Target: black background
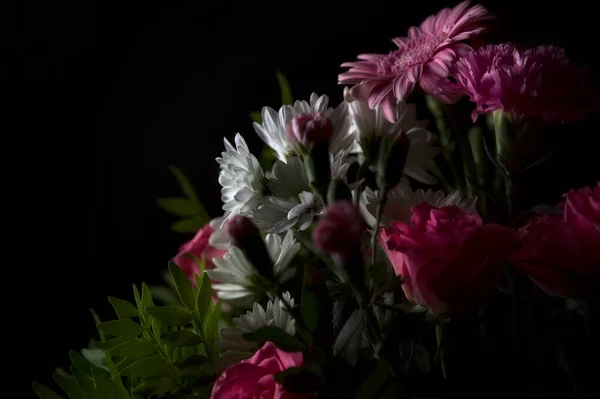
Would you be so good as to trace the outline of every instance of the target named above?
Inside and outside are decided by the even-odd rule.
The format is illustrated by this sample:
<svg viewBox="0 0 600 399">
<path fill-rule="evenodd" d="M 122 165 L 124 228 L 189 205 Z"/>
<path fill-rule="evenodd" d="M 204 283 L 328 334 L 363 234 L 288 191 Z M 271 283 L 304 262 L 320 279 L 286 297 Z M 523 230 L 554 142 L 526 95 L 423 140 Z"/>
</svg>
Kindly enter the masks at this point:
<svg viewBox="0 0 600 399">
<path fill-rule="evenodd" d="M 67 365 L 67 349 L 81 349 L 95 333 L 88 308 L 94 308 L 104 318 L 112 316 L 106 297 L 110 295 L 131 299 L 132 283 L 160 282 L 160 273 L 187 236 L 171 232 L 169 226 L 175 220 L 156 206 L 157 197 L 179 195 L 178 187 L 166 167 L 171 163 L 180 166 L 192 179 L 210 215 L 220 215 L 218 168 L 213 159 L 221 153 L 223 135 L 229 138 L 241 131 L 254 149 L 260 145 L 253 132 L 248 113 L 265 105 L 280 105 L 275 70 L 280 70 L 289 78 L 295 98 L 307 99 L 311 92 L 330 95 L 334 103 L 341 100 L 341 89 L 336 83 L 340 64 L 366 52 L 386 52 L 392 49 L 391 38 L 405 35 L 408 28 L 445 6 L 454 6 L 454 1 L 307 1 L 219 1 L 109 2 L 48 3 L 24 6 L 24 83 L 18 90 L 26 95 L 29 104 L 22 125 L 24 155 L 10 167 L 12 176 L 20 173 L 14 189 L 23 194 L 28 217 L 18 249 L 19 273 L 27 275 L 35 305 L 27 314 L 28 337 L 35 343 L 24 371 L 28 380 L 50 381 L 54 367 Z M 497 17 L 498 40 L 515 40 L 528 44 L 551 44 L 566 47 L 568 56 L 598 70 L 597 52 L 598 27 L 597 14 L 582 0 L 555 3 L 513 1 L 483 2 Z M 537 182 L 541 188 L 563 178 L 577 184 L 588 184 L 597 176 L 590 173 L 596 155 L 598 130 L 584 131 L 563 139 L 570 157 L 555 161 L 546 181 Z"/>
</svg>

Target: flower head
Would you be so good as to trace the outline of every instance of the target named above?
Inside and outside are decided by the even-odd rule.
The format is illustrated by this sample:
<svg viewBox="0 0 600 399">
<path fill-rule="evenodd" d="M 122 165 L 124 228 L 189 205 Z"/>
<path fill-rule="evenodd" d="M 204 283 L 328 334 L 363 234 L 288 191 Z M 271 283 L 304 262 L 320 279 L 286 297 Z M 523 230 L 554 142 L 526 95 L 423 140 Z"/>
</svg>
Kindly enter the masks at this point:
<svg viewBox="0 0 600 399">
<path fill-rule="evenodd" d="M 233 323 L 235 327 L 228 327 L 221 329 L 222 340 L 216 343 L 217 346 L 225 350 L 253 354 L 259 347 L 258 343 L 248 341 L 243 338 L 244 334 L 255 331 L 264 326 L 269 326 L 278 327 L 284 330 L 291 335 L 295 335 L 295 321 L 291 314 L 285 310 L 285 305 L 278 297 L 273 301 L 269 300 L 265 309 L 259 303 L 255 303 L 252 308 L 242 315 L 233 319 Z M 291 307 L 294 305 L 294 300 L 288 291 L 282 295 Z"/>
<path fill-rule="evenodd" d="M 429 17 L 418 27 L 410 27 L 407 37 L 399 37 L 392 40 L 398 49 L 387 54 L 363 54 L 358 56 L 359 61 L 343 63 L 341 67 L 350 67 L 348 71 L 339 75 L 339 83 L 353 85 L 349 95 L 355 99 L 367 102 L 372 109 L 380 105 L 384 116 L 393 123 L 398 117 L 395 105 L 397 101 L 405 100 L 417 84 L 427 93 L 433 95 L 446 102 L 453 102 L 458 98 L 447 78 L 457 57 L 471 51 L 471 47 L 461 42 L 482 32 L 484 28 L 481 22 L 490 17 L 486 9 L 479 5 L 469 7 L 469 1 L 464 1 L 452 9 L 447 8 Z"/>
<path fill-rule="evenodd" d="M 232 246 L 222 258 L 214 260 L 215 269 L 206 271 L 210 278 L 218 283 L 213 284 L 213 289 L 217 291 L 217 297 L 241 306 L 250 306 L 256 299 L 257 292 L 254 279 L 260 274 L 256 267 L 252 264 L 240 249 Z M 294 271 L 288 268 L 290 263 L 300 248 L 300 244 L 296 242 L 293 236 L 293 232 L 289 230 L 283 238 L 277 234 L 268 234 L 265 238 L 265 244 L 273 266 L 273 274 L 282 282 L 288 280 Z"/>
<path fill-rule="evenodd" d="M 317 112 L 312 114 L 298 114 L 292 118 L 291 122 L 286 127 L 288 138 L 292 143 L 301 143 L 304 147 L 308 147 L 312 144 L 318 145 L 323 144 L 328 144 L 333 134 L 333 125 L 330 120 L 325 117 L 321 114 Z"/>
<path fill-rule="evenodd" d="M 203 259 L 205 269 L 209 270 L 214 268 L 213 259 L 219 258 L 225 254 L 225 251 L 214 247 L 210 245 L 209 240 L 215 230 L 208 224 L 198 231 L 194 237 L 179 248 L 179 253 L 173 258 L 173 262 L 178 265 L 195 286 L 195 279 L 194 275 L 199 273 L 198 261 Z"/>
<path fill-rule="evenodd" d="M 366 230 L 366 225 L 358 207 L 346 200 L 340 200 L 328 207 L 321 216 L 313 232 L 313 241 L 319 250 L 333 254 L 343 258 L 347 255 L 356 253 L 356 249 L 360 247 L 360 241 L 362 236 Z"/>
<path fill-rule="evenodd" d="M 412 213 L 410 207 L 424 203 L 437 207 L 458 206 L 462 211 L 469 212 L 474 211 L 477 197 L 471 197 L 463 200 L 459 191 L 455 191 L 447 195 L 442 190 L 434 191 L 430 189 L 425 190 L 419 189 L 413 191 L 411 187 L 405 183 L 401 183 L 393 189 L 389 191 L 386 204 L 383 211 L 381 222 L 384 226 L 389 226 L 393 222 L 403 221 L 409 224 Z M 381 194 L 370 189 L 366 188 L 363 192 L 360 205 L 362 213 L 370 227 L 374 227 L 375 221 L 376 204 Z"/>
<path fill-rule="evenodd" d="M 534 48 L 522 49 L 510 43 L 496 45 L 489 45 L 461 57 L 456 63 L 455 78 L 458 82 L 458 89 L 466 93 L 477 106 L 472 116 L 474 121 L 479 115 L 500 109 L 516 118 L 524 116 L 540 117 L 549 123 L 556 120 L 569 121 L 581 119 L 584 112 L 597 109 L 598 98 L 590 88 L 590 80 L 586 70 L 577 66 L 566 57 L 563 49 L 552 46 L 539 46 Z"/>
<path fill-rule="evenodd" d="M 330 121 L 333 127 L 329 148 L 331 153 L 336 154 L 340 151 L 352 149 L 354 143 L 354 139 L 348 119 L 348 107 L 345 100 L 335 108 L 328 107 L 329 99 L 326 95 L 320 96 L 313 92 L 309 102 L 297 100 L 293 105 L 284 105 L 277 111 L 269 107 L 264 107 L 262 111 L 263 124 L 253 123 L 254 129 L 261 140 L 275 151 L 279 160 L 285 162 L 297 154 L 292 141 L 290 139 L 286 128 L 295 117 L 302 114 L 318 114 Z"/>
<path fill-rule="evenodd" d="M 267 342 L 250 358 L 228 368 L 222 373 L 213 386 L 210 399 L 229 399 L 233 398 L 244 399 L 260 398 L 265 399 L 298 399 L 311 396 L 312 395 L 303 395 L 287 392 L 283 385 L 275 381 L 274 375 L 291 367 L 302 367 L 303 359 L 302 352 L 289 353 L 278 349 L 273 343 Z"/>
<path fill-rule="evenodd" d="M 220 166 L 219 183 L 222 187 L 221 192 L 222 196 L 224 215 L 225 220 L 231 215 L 241 214 L 245 215 L 256 206 L 263 194 L 265 183 L 263 171 L 257 159 L 250 151 L 244 139 L 240 134 L 236 134 L 235 139 L 235 148 L 226 138 L 224 141 L 226 151 L 216 160 Z"/>
<path fill-rule="evenodd" d="M 543 290 L 550 295 L 561 297 L 574 297 L 596 289 L 600 289 L 600 249 L 597 245 L 600 241 L 600 182 L 593 189 L 588 187 L 576 190 L 572 190 L 565 194 L 566 201 L 559 205 L 564 211 L 564 215 L 548 214 L 537 216 L 529 220 L 519 231 L 522 245 L 515 253 L 517 267 L 527 274 Z"/>
<path fill-rule="evenodd" d="M 394 124 L 384 118 L 381 106 L 371 110 L 367 103 L 360 101 L 355 101 L 349 104 L 353 125 L 363 152 L 376 152 L 377 148 L 369 149 L 377 136 L 391 135 L 395 136 L 405 132 L 410 144 L 407 159 L 403 170 L 404 174 L 416 180 L 426 184 L 434 184 L 438 181 L 427 170 L 430 166 L 433 158 L 439 153 L 440 149 L 431 145 L 437 137 L 425 129 L 427 121 L 417 120 L 416 106 L 402 101 L 395 105 L 398 117 Z"/>
<path fill-rule="evenodd" d="M 505 255 L 518 241 L 517 232 L 497 224 L 484 224 L 480 216 L 474 211 L 466 212 L 456 206 L 436 207 L 426 203 L 412 207 L 411 223 L 393 222 L 391 228 L 381 230 L 379 239 L 396 273 L 404 278 L 403 290 L 407 298 L 419 305 L 428 307 L 434 312 L 444 312 L 469 309 L 477 306 L 497 285 L 501 272 L 501 262 Z"/>
</svg>

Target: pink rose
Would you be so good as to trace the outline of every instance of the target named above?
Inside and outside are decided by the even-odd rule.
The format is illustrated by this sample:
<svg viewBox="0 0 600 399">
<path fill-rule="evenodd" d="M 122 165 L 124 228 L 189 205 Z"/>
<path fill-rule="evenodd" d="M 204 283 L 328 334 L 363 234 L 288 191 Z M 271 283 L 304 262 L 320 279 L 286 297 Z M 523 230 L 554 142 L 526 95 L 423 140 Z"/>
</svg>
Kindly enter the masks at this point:
<svg viewBox="0 0 600 399">
<path fill-rule="evenodd" d="M 411 224 L 403 222 L 393 222 L 392 227 L 381 231 L 379 239 L 396 273 L 405 279 L 403 287 L 407 299 L 437 312 L 468 309 L 478 305 L 497 285 L 505 252 L 518 241 L 517 231 L 497 224 L 483 224 L 481 217 L 474 211 L 464 211 L 455 205 L 438 208 L 426 203 L 412 207 Z"/>
<path fill-rule="evenodd" d="M 253 398 L 268 399 L 297 399 L 309 397 L 311 395 L 301 395 L 285 391 L 284 387 L 274 380 L 274 375 L 291 367 L 300 367 L 303 362 L 303 356 L 301 352 L 289 353 L 279 350 L 272 342 L 267 342 L 250 358 L 225 369 L 215 383 L 212 390 L 211 399 Z"/>
<path fill-rule="evenodd" d="M 192 239 L 181 246 L 178 254 L 174 257 L 173 262 L 177 264 L 185 273 L 190 278 L 191 282 L 195 285 L 194 275 L 200 273 L 196 261 L 189 255 L 192 255 L 200 261 L 204 255 L 205 263 L 205 269 L 209 270 L 214 268 L 213 259 L 222 257 L 226 252 L 226 251 L 215 248 L 209 245 L 209 239 L 214 230 L 208 223 L 202 229 L 197 232 L 193 239 Z"/>
<path fill-rule="evenodd" d="M 560 205 L 564 210 L 564 215 L 543 215 L 532 218 L 519 231 L 522 247 L 516 251 L 517 267 L 530 276 L 539 287 L 551 296 L 566 297 L 578 296 L 596 287 L 600 287 L 600 184 L 593 189 L 587 188 L 571 191 L 565 194 L 566 201 Z"/>
</svg>

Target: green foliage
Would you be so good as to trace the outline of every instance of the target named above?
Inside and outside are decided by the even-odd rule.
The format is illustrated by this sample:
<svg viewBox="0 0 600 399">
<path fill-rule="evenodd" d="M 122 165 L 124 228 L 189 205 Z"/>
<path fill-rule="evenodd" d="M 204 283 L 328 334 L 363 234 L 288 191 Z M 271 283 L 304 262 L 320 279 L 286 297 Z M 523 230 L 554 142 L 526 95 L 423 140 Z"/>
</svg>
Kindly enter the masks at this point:
<svg viewBox="0 0 600 399">
<path fill-rule="evenodd" d="M 167 197 L 158 199 L 157 204 L 166 211 L 171 214 L 183 218 L 172 225 L 172 230 L 182 233 L 195 233 L 203 227 L 211 219 L 199 200 L 190 182 L 181 169 L 171 164 L 168 168 L 177 180 L 185 197 Z"/>
<path fill-rule="evenodd" d="M 197 390 L 210 392 L 210 384 L 213 379 L 212 365 L 218 352 L 215 342 L 219 339 L 218 328 L 221 316 L 221 306 L 220 301 L 213 305 L 211 301 L 212 284 L 204 272 L 196 291 L 183 272 L 174 264 L 169 264 L 169 273 L 175 292 L 181 301 L 178 305 L 156 306 L 150 288 L 143 283 L 140 290 L 134 286 L 135 304 L 118 298 L 109 297 L 109 301 L 115 310 L 118 319 L 101 322 L 94 313 L 100 341 L 94 343 L 95 348 L 69 352 L 70 372 L 59 370 L 54 374 L 54 380 L 69 399 L 135 399 L 161 397 L 177 393 L 185 397 Z M 66 399 L 49 388 L 34 381 L 33 390 L 42 399 Z"/>
<path fill-rule="evenodd" d="M 289 334 L 281 328 L 269 326 L 264 326 L 253 332 L 244 334 L 243 338 L 248 341 L 254 341 L 263 344 L 268 341 L 272 342 L 272 343 L 283 351 L 292 352 L 304 351 L 308 348 L 295 337 Z"/>
</svg>

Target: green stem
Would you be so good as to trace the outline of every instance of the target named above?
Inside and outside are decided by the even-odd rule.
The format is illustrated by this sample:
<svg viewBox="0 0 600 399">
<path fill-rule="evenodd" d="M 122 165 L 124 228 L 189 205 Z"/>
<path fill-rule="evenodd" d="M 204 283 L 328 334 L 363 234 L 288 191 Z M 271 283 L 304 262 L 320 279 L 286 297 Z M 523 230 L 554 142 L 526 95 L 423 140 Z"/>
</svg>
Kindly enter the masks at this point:
<svg viewBox="0 0 600 399">
<path fill-rule="evenodd" d="M 448 105 L 444 105 L 444 109 L 454 132 L 454 137 L 458 145 L 462 159 L 464 172 L 469 178 L 465 177 L 464 181 L 468 196 L 472 196 L 477 195 L 478 189 L 470 181 L 477 181 L 477 171 L 468 135 L 460 130 L 455 118 Z"/>
<path fill-rule="evenodd" d="M 445 337 L 444 329 L 444 325 L 436 325 L 436 337 L 437 341 L 439 358 L 442 371 L 442 376 L 443 374 L 444 379 L 448 380 L 449 375 L 448 371 L 447 358 L 446 348 L 445 348 L 447 337 Z"/>
<path fill-rule="evenodd" d="M 382 199 L 377 201 L 376 208 L 376 220 L 373 232 L 371 239 L 372 254 L 371 255 L 371 265 L 374 266 L 376 262 L 377 250 L 377 235 L 378 231 L 381 221 L 383 210 L 387 201 L 387 190 L 385 191 Z"/>
<path fill-rule="evenodd" d="M 197 333 L 201 337 L 209 363 L 212 365 L 215 359 L 215 357 L 213 353 L 212 352 L 212 348 L 209 347 L 206 342 L 203 332 L 202 327 L 202 323 L 198 316 L 193 312 L 192 313 L 192 320 Z"/>
<path fill-rule="evenodd" d="M 174 381 L 179 385 L 181 384 L 181 379 L 179 375 L 174 371 L 173 367 L 172 360 L 166 351 L 165 352 L 160 343 L 156 337 L 150 327 L 144 326 L 148 337 L 152 343 L 153 343 L 162 359 L 167 365 L 170 374 Z"/>
</svg>

